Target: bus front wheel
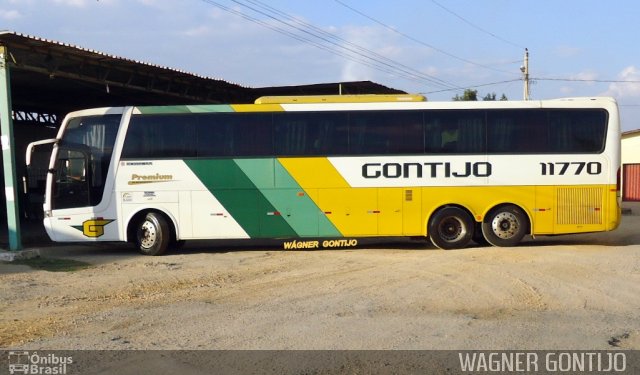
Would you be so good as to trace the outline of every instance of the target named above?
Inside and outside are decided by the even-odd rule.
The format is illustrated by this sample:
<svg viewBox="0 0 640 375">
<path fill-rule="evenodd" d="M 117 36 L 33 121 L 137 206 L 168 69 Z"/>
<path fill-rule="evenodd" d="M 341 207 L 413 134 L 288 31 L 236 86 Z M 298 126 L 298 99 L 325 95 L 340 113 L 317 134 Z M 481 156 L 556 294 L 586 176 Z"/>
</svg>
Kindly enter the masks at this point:
<svg viewBox="0 0 640 375">
<path fill-rule="evenodd" d="M 519 207 L 512 205 L 505 205 L 493 209 L 484 219 L 482 225 L 482 232 L 486 240 L 492 245 L 502 247 L 509 247 L 517 245 L 522 239 L 527 232 L 528 224 L 528 220 L 526 214 Z"/>
<path fill-rule="evenodd" d="M 474 227 L 473 218 L 464 210 L 457 207 L 445 207 L 435 213 L 429 222 L 428 229 L 428 233 L 432 243 L 438 248 L 446 250 L 464 248 L 470 241 L 473 235 Z"/>
<path fill-rule="evenodd" d="M 141 221 L 138 225 L 136 235 L 136 244 L 139 252 L 145 255 L 162 255 L 167 249 L 170 239 L 170 232 L 168 224 L 166 220 L 161 214 L 154 212 L 149 212 Z"/>
</svg>

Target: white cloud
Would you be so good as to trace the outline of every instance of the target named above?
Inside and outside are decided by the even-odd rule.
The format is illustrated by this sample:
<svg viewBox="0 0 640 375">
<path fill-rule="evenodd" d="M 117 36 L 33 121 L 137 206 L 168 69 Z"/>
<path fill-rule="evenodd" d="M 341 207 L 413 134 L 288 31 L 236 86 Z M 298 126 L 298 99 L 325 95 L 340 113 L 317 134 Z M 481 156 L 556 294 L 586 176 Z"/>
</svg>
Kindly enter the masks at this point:
<svg viewBox="0 0 640 375">
<path fill-rule="evenodd" d="M 590 81 L 598 79 L 598 75 L 597 73 L 593 71 L 588 70 L 586 71 L 580 72 L 576 74 L 570 76 L 571 79 L 586 81 Z"/>
<path fill-rule="evenodd" d="M 575 91 L 574 88 L 567 86 L 561 86 L 559 90 L 562 95 L 564 96 L 568 96 L 573 95 Z"/>
<path fill-rule="evenodd" d="M 19 11 L 15 10 L 8 10 L 0 9 L 0 19 L 7 20 L 7 21 L 12 20 L 18 19 L 18 18 L 22 17 L 22 16 Z"/>
<path fill-rule="evenodd" d="M 341 71 L 341 79 L 347 81 L 370 80 L 384 82 L 388 81 L 393 77 L 409 76 L 411 81 L 419 81 L 420 69 L 411 67 L 422 65 L 413 61 L 420 56 L 421 49 L 409 49 L 400 41 L 399 37 L 385 29 L 377 27 L 348 27 L 342 30 L 334 28 L 329 29 L 332 34 L 339 35 L 349 42 L 341 43 L 345 49 L 337 49 L 340 53 L 350 56 L 350 58 L 338 57 L 342 64 Z"/>
<path fill-rule="evenodd" d="M 211 33 L 211 28 L 207 26 L 203 25 L 197 27 L 191 28 L 184 31 L 183 34 L 186 36 L 193 37 L 197 37 L 206 36 Z"/>
<path fill-rule="evenodd" d="M 154 9 L 168 11 L 176 11 L 176 8 L 184 7 L 182 1 L 168 0 L 137 0 L 137 2 L 147 7 Z M 104 1 L 106 0 L 99 0 Z M 111 0 L 116 1 L 118 0 Z"/>
<path fill-rule="evenodd" d="M 342 66 L 341 70 L 341 74 L 340 81 L 358 81 L 371 80 L 372 69 L 361 64 L 357 62 L 349 60 L 345 60 Z"/>
<path fill-rule="evenodd" d="M 563 58 L 572 58 L 577 56 L 581 54 L 582 53 L 582 49 L 577 47 L 565 46 L 559 46 L 555 48 L 555 53 L 558 57 Z"/>
<path fill-rule="evenodd" d="M 56 4 L 68 6 L 77 7 L 83 7 L 87 5 L 87 0 L 54 0 L 55 5 Z"/>
<path fill-rule="evenodd" d="M 105 5 L 111 5 L 116 4 L 119 0 L 51 0 L 54 4 L 59 5 L 72 7 L 79 8 L 84 8 L 90 4 Z"/>
<path fill-rule="evenodd" d="M 617 99 L 628 98 L 640 98 L 640 82 L 640 69 L 632 65 L 625 68 L 619 73 L 617 77 L 619 81 L 636 81 L 634 82 L 619 82 L 611 83 L 607 91 L 603 93 L 603 95 L 616 97 Z"/>
<path fill-rule="evenodd" d="M 429 66 L 421 69 L 421 71 L 425 74 L 433 76 L 439 76 L 442 74 L 439 68 L 438 68 L 434 66 Z"/>
</svg>

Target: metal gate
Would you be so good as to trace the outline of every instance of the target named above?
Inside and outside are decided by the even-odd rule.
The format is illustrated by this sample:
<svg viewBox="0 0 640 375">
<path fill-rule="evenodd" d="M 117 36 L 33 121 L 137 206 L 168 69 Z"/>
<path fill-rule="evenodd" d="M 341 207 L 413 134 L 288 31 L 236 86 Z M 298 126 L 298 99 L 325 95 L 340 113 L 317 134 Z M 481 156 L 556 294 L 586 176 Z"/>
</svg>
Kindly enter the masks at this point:
<svg viewBox="0 0 640 375">
<path fill-rule="evenodd" d="M 640 164 L 623 164 L 623 201 L 640 201 Z"/>
</svg>

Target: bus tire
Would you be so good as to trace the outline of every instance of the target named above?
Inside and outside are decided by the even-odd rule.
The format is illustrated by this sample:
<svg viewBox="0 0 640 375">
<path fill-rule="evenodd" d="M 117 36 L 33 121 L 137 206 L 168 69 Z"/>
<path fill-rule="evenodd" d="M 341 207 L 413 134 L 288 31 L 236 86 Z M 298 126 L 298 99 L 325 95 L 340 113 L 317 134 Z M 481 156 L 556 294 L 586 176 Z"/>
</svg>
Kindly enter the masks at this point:
<svg viewBox="0 0 640 375">
<path fill-rule="evenodd" d="M 432 217 L 429 222 L 428 229 L 429 238 L 436 247 L 446 250 L 463 248 L 468 245 L 473 235 L 474 229 L 474 225 L 473 220 L 469 214 L 463 209 L 456 207 L 446 207 L 437 211 Z"/>
<path fill-rule="evenodd" d="M 474 228 L 474 233 L 472 237 L 472 240 L 478 245 L 483 247 L 488 246 L 490 245 L 488 241 L 485 238 L 482 232 L 482 223 L 475 223 Z"/>
<path fill-rule="evenodd" d="M 514 205 L 504 205 L 493 209 L 485 217 L 482 224 L 482 232 L 485 238 L 491 245 L 501 247 L 511 247 L 517 245 L 522 239 L 527 232 L 528 224 L 528 220 L 527 216 L 522 209 Z"/>
<path fill-rule="evenodd" d="M 167 249 L 171 239 L 169 226 L 166 220 L 161 214 L 154 212 L 149 212 L 141 221 L 137 226 L 136 235 L 136 244 L 139 252 L 145 255 L 155 256 L 164 254 Z"/>
<path fill-rule="evenodd" d="M 173 240 L 170 245 L 171 250 L 172 249 L 179 250 L 183 248 L 186 244 L 186 241 L 184 240 Z"/>
</svg>

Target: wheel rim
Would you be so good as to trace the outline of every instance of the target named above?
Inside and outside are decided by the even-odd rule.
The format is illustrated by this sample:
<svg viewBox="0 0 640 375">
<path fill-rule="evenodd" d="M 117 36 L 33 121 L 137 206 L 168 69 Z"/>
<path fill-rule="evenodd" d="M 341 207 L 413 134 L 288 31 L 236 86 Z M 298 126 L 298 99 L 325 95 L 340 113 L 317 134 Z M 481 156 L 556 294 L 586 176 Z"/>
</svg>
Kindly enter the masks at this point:
<svg viewBox="0 0 640 375">
<path fill-rule="evenodd" d="M 458 218 L 452 216 L 445 219 L 440 223 L 438 227 L 438 231 L 439 237 L 443 240 L 447 242 L 454 242 L 460 239 L 465 236 L 467 232 L 464 223 Z"/>
<path fill-rule="evenodd" d="M 140 244 L 143 248 L 147 249 L 152 247 L 155 243 L 157 239 L 157 232 L 156 227 L 150 220 L 145 220 L 141 227 L 140 236 Z"/>
<path fill-rule="evenodd" d="M 502 239 L 510 239 L 518 232 L 519 228 L 519 223 L 517 217 L 513 214 L 509 212 L 501 212 L 493 218 L 492 225 L 492 230 L 494 234 L 498 237 Z"/>
</svg>

